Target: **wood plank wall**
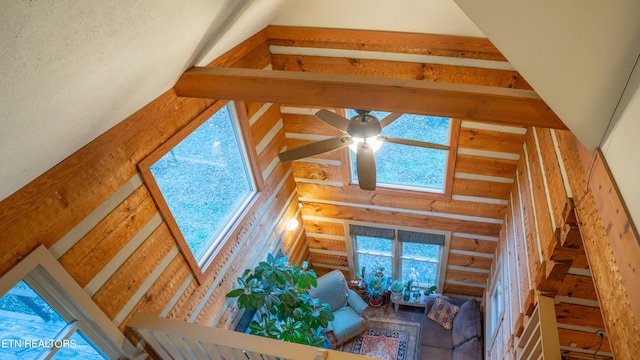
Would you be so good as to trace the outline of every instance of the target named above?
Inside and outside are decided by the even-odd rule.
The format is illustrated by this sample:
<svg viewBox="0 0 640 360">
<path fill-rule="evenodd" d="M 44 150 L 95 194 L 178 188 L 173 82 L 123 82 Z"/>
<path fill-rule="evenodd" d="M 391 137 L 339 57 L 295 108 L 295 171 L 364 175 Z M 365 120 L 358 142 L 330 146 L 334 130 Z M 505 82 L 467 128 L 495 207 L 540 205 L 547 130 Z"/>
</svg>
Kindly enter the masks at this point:
<svg viewBox="0 0 640 360">
<path fill-rule="evenodd" d="M 598 330 L 604 330 L 605 326 L 582 240 L 574 204 L 574 198 L 569 178 L 575 175 L 567 171 L 563 158 L 565 150 L 560 148 L 558 138 L 568 132 L 537 128 L 528 128 L 516 172 L 516 181 L 511 190 L 503 227 L 495 255 L 496 262 L 492 266 L 488 288 L 500 270 L 505 286 L 505 309 L 495 336 L 487 334 L 486 359 L 501 359 L 514 356 L 517 342 L 535 306 L 536 293 L 554 298 L 560 344 L 565 358 L 570 359 L 583 357 L 596 351 L 600 343 L 600 337 L 596 334 Z M 613 351 L 606 335 L 598 353 L 600 358 L 611 358 Z"/>
<path fill-rule="evenodd" d="M 287 223 L 292 217 L 302 221 L 296 195 L 296 188 L 290 167 L 279 162 L 277 156 L 284 146 L 284 133 L 278 105 L 249 103 L 243 105 L 250 128 L 250 141 L 258 156 L 258 169 L 266 184 L 255 211 L 246 215 L 234 235 L 229 239 L 200 283 L 194 278 L 136 169 L 136 164 L 211 105 L 215 101 L 178 97 L 170 90 L 35 180 L 0 203 L 0 238 L 3 250 L 0 256 L 0 275 L 5 273 L 40 244 L 45 245 L 112 321 L 136 344 L 135 335 L 125 330 L 126 321 L 137 311 L 221 327 L 232 327 L 239 311 L 228 306 L 225 296 L 245 269 L 266 257 L 266 253 L 283 249 L 297 263 L 308 257 L 304 231 L 287 231 Z M 213 65 L 266 68 L 270 59 L 264 30 L 217 60 Z"/>
<path fill-rule="evenodd" d="M 463 121 L 461 125 L 458 154 L 463 160 L 456 163 L 452 200 L 437 200 L 424 195 L 403 191 L 379 189 L 373 192 L 363 191 L 349 182 L 347 149 L 341 150 L 294 162 L 293 168 L 302 207 L 303 220 L 314 268 L 320 273 L 340 268 L 350 276 L 353 269 L 350 241 L 345 225 L 353 221 L 441 230 L 452 232 L 446 276 L 444 292 L 451 295 L 481 297 L 484 290 L 510 189 L 513 182 L 517 161 L 485 157 L 489 155 L 500 157 L 517 158 L 518 154 L 508 153 L 514 148 L 508 144 L 524 139 L 522 128 Z M 334 131 L 312 115 L 315 109 L 284 107 L 283 111 L 284 125 L 289 148 L 299 146 L 318 136 L 334 135 Z M 486 163 L 498 164 L 491 167 L 484 167 Z M 490 140 L 504 138 L 504 142 Z M 304 126 L 305 133 L 298 132 Z"/>
<path fill-rule="evenodd" d="M 353 221 L 408 226 L 452 232 L 445 286 L 442 290 L 449 295 L 480 297 L 484 291 L 510 191 L 515 179 L 515 173 L 526 128 L 462 120 L 456 140 L 458 144 L 452 193 L 447 198 L 380 188 L 373 192 L 362 191 L 349 183 L 347 149 L 293 162 L 292 166 L 298 189 L 309 250 L 314 267 L 320 273 L 340 268 L 350 277 L 354 277 L 350 242 L 345 225 Z M 280 27 L 267 27 L 274 70 L 303 71 L 415 79 L 525 89 L 531 88 L 509 64 L 493 45 L 484 39 L 361 31 Z M 288 149 L 327 137 L 341 134 L 312 115 L 317 109 L 284 105 L 282 110 Z M 313 49 L 322 49 L 322 57 Z"/>
</svg>

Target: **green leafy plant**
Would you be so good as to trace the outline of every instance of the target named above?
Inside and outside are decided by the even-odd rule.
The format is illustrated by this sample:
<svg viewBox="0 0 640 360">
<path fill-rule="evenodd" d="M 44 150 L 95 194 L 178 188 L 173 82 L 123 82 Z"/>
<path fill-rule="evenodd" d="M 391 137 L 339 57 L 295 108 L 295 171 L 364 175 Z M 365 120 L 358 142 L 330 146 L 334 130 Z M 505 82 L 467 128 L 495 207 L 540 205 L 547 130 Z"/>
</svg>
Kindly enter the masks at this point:
<svg viewBox="0 0 640 360">
<path fill-rule="evenodd" d="M 404 289 L 404 287 L 401 281 L 399 280 L 393 280 L 391 283 L 389 290 L 394 293 L 402 293 L 402 292 Z"/>
<path fill-rule="evenodd" d="M 437 290 L 437 286 L 431 286 L 424 290 L 424 295 L 427 296 L 428 296 L 432 294 Z"/>
<path fill-rule="evenodd" d="M 379 268 L 368 277 L 367 281 L 367 287 L 364 292 L 365 296 L 369 298 L 371 304 L 373 305 L 372 301 L 376 302 L 380 301 L 387 285 L 387 279 L 384 273 L 384 268 Z"/>
<path fill-rule="evenodd" d="M 317 286 L 317 277 L 314 271 L 308 268 L 308 264 L 304 262 L 301 267 L 290 264 L 287 257 L 280 257 L 276 259 L 272 254 L 268 254 L 267 261 L 259 263 L 253 271 L 246 269 L 242 276 L 238 278 L 239 288 L 230 291 L 226 296 L 230 298 L 237 298 L 238 307 L 251 311 L 256 309 L 256 319 L 249 326 L 250 333 L 257 335 L 298 343 L 316 346 L 324 346 L 325 339 L 321 332 L 334 317 L 328 304 L 321 304 L 308 293 L 310 288 Z"/>
</svg>

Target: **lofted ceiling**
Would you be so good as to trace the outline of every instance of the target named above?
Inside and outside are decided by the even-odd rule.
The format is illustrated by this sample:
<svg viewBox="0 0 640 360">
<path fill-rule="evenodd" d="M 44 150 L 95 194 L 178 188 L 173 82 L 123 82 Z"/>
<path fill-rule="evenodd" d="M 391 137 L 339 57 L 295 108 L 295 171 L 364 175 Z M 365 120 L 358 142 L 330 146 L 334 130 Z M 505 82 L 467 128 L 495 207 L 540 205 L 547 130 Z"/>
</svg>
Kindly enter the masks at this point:
<svg viewBox="0 0 640 360">
<path fill-rule="evenodd" d="M 638 51 L 640 24 L 632 17 L 640 12 L 638 2 L 627 0 L 604 5 L 596 1 L 544 1 L 535 3 L 492 1 L 479 5 L 467 0 L 405 0 L 400 3 L 381 0 L 324 1 L 302 0 L 198 0 L 187 2 L 172 0 L 127 2 L 123 1 L 83 2 L 68 0 L 45 0 L 34 2 L 5 1 L 0 16 L 0 72 L 3 82 L 0 104 L 0 200 L 5 198 L 172 87 L 183 72 L 193 65 L 203 66 L 269 24 L 380 30 L 488 37 L 570 128 L 590 149 L 599 145 L 634 64 Z"/>
</svg>

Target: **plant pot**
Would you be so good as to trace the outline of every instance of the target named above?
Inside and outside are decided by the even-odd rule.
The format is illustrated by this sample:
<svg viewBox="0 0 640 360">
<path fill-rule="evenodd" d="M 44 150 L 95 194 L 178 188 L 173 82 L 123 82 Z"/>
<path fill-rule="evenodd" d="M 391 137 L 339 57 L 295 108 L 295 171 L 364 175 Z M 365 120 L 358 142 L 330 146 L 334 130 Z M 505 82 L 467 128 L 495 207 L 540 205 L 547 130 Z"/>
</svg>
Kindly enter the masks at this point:
<svg viewBox="0 0 640 360">
<path fill-rule="evenodd" d="M 411 294 L 409 290 L 405 290 L 403 296 L 403 300 L 405 301 L 409 301 L 411 297 Z"/>
<path fill-rule="evenodd" d="M 379 307 L 382 303 L 382 298 L 372 298 L 370 299 L 369 300 L 369 304 L 373 307 Z"/>
<path fill-rule="evenodd" d="M 402 295 L 404 295 L 400 292 L 391 292 L 391 299 L 394 300 L 398 300 L 402 299 Z"/>
</svg>

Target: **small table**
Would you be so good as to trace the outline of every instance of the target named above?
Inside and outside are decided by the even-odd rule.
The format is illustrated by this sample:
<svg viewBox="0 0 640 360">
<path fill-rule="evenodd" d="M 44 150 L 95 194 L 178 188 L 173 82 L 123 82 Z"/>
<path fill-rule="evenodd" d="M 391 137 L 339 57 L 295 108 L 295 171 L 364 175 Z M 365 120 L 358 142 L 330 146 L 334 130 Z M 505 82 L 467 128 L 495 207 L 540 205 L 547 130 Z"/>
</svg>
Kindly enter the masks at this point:
<svg viewBox="0 0 640 360">
<path fill-rule="evenodd" d="M 416 307 L 423 307 L 424 309 L 424 313 L 427 314 L 427 297 L 425 296 L 421 296 L 420 300 L 416 302 L 415 299 L 416 298 L 412 295 L 410 300 L 406 301 L 401 298 L 399 299 L 395 299 L 391 296 L 391 301 L 393 304 L 394 308 L 394 312 L 397 313 L 399 306 L 400 305 L 404 305 Z"/>
</svg>

